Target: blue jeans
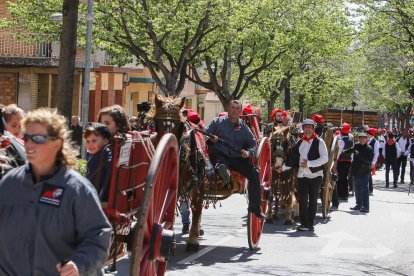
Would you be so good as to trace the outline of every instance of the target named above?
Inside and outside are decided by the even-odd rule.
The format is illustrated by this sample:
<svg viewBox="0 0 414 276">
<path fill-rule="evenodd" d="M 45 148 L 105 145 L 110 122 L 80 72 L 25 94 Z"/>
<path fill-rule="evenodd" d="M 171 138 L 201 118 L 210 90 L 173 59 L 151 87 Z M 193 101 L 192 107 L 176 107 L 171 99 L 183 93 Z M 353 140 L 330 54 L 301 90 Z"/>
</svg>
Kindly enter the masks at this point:
<svg viewBox="0 0 414 276">
<path fill-rule="evenodd" d="M 355 193 L 356 201 L 356 205 L 361 207 L 362 208 L 369 210 L 369 178 L 370 174 L 369 172 L 363 175 L 353 176 L 354 181 Z"/>
<path fill-rule="evenodd" d="M 190 224 L 191 220 L 190 219 L 190 210 L 188 205 L 188 201 L 184 199 L 180 198 L 179 203 L 179 210 L 181 215 L 182 223 L 185 224 Z"/>
</svg>

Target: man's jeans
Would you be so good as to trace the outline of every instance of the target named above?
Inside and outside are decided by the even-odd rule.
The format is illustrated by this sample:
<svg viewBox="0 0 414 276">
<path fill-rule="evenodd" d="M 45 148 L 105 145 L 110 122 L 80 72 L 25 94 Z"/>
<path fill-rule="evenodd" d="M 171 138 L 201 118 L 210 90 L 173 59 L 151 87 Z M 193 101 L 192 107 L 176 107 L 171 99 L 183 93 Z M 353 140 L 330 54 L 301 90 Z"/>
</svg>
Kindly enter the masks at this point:
<svg viewBox="0 0 414 276">
<path fill-rule="evenodd" d="M 356 201 L 356 205 L 361 207 L 362 208 L 369 210 L 369 182 L 368 184 L 370 173 L 367 173 L 362 175 L 357 176 L 353 176 L 354 181 L 355 193 Z"/>
</svg>

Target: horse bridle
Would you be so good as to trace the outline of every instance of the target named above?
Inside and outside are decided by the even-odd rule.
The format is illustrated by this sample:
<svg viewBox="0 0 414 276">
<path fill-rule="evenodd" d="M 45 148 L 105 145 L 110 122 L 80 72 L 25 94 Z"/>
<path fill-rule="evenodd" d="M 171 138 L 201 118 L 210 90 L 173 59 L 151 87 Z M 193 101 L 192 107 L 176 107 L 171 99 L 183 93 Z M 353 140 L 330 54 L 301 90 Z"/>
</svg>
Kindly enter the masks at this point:
<svg viewBox="0 0 414 276">
<path fill-rule="evenodd" d="M 182 122 L 180 117 L 178 116 L 180 115 L 169 113 L 170 112 L 165 112 L 163 113 L 157 114 L 157 115 L 153 117 L 153 123 L 156 124 L 156 123 L 158 120 L 162 120 L 166 132 L 172 133 L 173 129 L 176 127 L 176 123 L 180 128 L 179 129 L 180 132 L 182 128 L 184 123 Z M 154 126 L 155 129 L 155 125 Z"/>
</svg>

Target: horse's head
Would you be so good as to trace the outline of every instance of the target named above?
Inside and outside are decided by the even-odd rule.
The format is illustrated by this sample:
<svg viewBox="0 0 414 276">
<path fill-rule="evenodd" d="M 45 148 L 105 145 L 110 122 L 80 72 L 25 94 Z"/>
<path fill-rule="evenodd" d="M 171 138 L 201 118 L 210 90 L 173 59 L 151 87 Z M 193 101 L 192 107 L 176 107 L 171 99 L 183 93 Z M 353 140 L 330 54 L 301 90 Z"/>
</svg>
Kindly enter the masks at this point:
<svg viewBox="0 0 414 276">
<path fill-rule="evenodd" d="M 275 126 L 273 128 L 269 138 L 270 140 L 272 151 L 272 156 L 273 162 L 276 168 L 277 167 L 282 166 L 285 161 L 287 156 L 289 153 L 291 145 L 290 142 L 290 130 L 289 126 Z"/>
<path fill-rule="evenodd" d="M 154 99 L 154 104 L 148 115 L 152 120 L 154 129 L 158 134 L 158 139 L 160 139 L 163 134 L 167 133 L 171 133 L 175 135 L 178 141 L 180 140 L 185 130 L 185 120 L 181 112 L 181 108 L 184 106 L 185 98 L 180 99 L 176 98 L 162 97 L 164 96 L 157 95 Z"/>
</svg>

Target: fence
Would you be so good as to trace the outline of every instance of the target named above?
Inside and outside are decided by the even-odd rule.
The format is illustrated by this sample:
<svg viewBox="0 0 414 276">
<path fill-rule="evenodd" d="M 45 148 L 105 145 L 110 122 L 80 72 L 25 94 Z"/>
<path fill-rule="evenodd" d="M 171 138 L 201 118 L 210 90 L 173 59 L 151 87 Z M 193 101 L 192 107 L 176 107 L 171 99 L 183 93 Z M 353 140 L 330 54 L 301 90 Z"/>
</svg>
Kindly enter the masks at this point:
<svg viewBox="0 0 414 276">
<path fill-rule="evenodd" d="M 52 52 L 52 48 L 50 43 L 27 43 L 24 41 L 17 39 L 16 34 L 9 32 L 0 32 L 0 57 L 13 57 L 40 58 L 44 58 L 51 57 Z"/>
</svg>

